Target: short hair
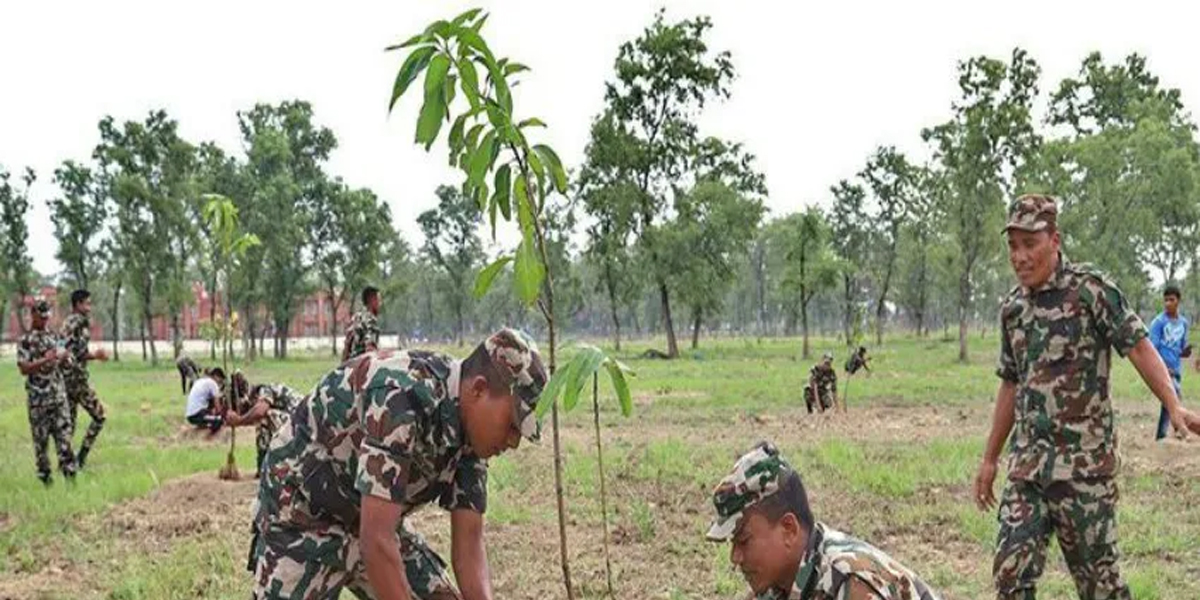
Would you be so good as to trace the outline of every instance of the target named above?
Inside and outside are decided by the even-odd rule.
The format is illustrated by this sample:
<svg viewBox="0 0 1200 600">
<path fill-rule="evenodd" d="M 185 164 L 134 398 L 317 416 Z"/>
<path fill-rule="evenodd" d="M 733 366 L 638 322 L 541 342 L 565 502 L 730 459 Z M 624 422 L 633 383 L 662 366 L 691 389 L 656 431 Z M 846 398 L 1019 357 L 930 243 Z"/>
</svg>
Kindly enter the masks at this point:
<svg viewBox="0 0 1200 600">
<path fill-rule="evenodd" d="M 1182 298 L 1181 288 L 1177 284 L 1169 283 L 1164 288 L 1163 294 L 1164 298 L 1168 296 L 1174 296 L 1178 300 Z"/>
<path fill-rule="evenodd" d="M 225 379 L 225 373 L 221 367 L 214 367 L 208 370 L 208 374 L 210 377 L 219 378 L 223 380 Z"/>
<path fill-rule="evenodd" d="M 760 513 L 772 524 L 778 523 L 782 518 L 788 514 L 794 515 L 804 528 L 810 532 L 814 526 L 815 521 L 802 479 L 798 473 L 791 469 L 786 469 L 782 475 L 777 492 L 761 500 L 749 509 Z"/>
<path fill-rule="evenodd" d="M 362 302 L 364 305 L 368 304 L 371 298 L 377 297 L 379 293 L 378 289 L 372 286 L 367 286 L 362 290 L 361 297 Z"/>
<path fill-rule="evenodd" d="M 91 297 L 91 293 L 87 290 L 83 289 L 78 289 L 73 291 L 70 298 L 72 308 L 83 302 Z"/>
<path fill-rule="evenodd" d="M 461 364 L 461 374 L 463 378 L 480 376 L 484 377 L 491 392 L 497 395 L 511 395 L 513 391 L 513 377 L 497 368 L 486 348 L 486 344 L 481 343 L 475 349 Z"/>
</svg>

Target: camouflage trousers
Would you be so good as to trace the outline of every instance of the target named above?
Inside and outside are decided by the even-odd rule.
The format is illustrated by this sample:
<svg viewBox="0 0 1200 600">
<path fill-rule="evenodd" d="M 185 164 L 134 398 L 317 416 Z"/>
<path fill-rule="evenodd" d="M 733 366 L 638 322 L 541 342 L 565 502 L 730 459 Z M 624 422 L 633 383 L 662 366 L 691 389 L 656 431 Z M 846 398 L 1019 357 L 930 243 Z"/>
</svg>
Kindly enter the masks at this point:
<svg viewBox="0 0 1200 600">
<path fill-rule="evenodd" d="M 68 380 L 66 386 L 70 417 L 70 427 L 69 436 L 73 439 L 75 429 L 77 422 L 78 410 L 81 406 L 89 416 L 91 421 L 80 448 L 80 454 L 87 455 L 101 432 L 105 423 L 106 415 L 105 407 L 99 400 L 86 378 L 81 380 Z"/>
<path fill-rule="evenodd" d="M 48 443 L 52 437 L 56 446 L 59 468 L 65 476 L 70 477 L 75 474 L 75 460 L 71 445 L 69 413 L 65 399 L 61 394 L 53 394 L 42 397 L 30 396 L 28 406 L 29 420 L 32 434 L 36 465 L 38 476 L 44 481 L 50 478 L 52 471 L 48 451 Z"/>
<path fill-rule="evenodd" d="M 814 413 L 814 407 L 821 412 L 829 409 L 834 406 L 834 400 L 832 392 L 825 390 L 818 392 L 819 399 L 814 397 L 812 386 L 806 386 L 804 389 L 804 396 L 808 414 Z"/>
<path fill-rule="evenodd" d="M 255 552 L 256 558 L 254 600 L 337 600 L 342 589 L 348 590 L 361 600 L 371 600 L 378 598 L 367 579 L 357 536 L 349 535 L 342 528 L 334 526 L 319 532 L 270 527 L 259 539 Z M 404 530 L 396 537 L 413 597 L 418 600 L 460 600 L 461 596 L 451 582 L 445 563 L 427 544 L 419 534 Z"/>
<path fill-rule="evenodd" d="M 994 582 L 999 600 L 1032 599 L 1036 597 L 1036 584 L 1043 572 L 1050 534 L 1056 535 L 1080 598 L 1085 600 L 1130 599 L 1130 591 L 1119 573 L 1116 522 L 1116 507 L 1119 495 L 1116 483 L 1112 478 L 1097 478 L 1088 480 L 1054 482 L 1044 485 L 1032 481 L 1008 481 L 1000 502 L 998 543 L 993 569 Z"/>
</svg>

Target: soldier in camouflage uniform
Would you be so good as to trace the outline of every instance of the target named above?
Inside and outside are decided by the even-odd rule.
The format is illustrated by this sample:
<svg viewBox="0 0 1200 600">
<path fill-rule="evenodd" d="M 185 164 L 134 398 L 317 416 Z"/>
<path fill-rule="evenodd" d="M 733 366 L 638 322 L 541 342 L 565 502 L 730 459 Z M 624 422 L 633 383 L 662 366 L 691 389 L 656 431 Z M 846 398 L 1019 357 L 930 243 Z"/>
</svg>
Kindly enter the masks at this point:
<svg viewBox="0 0 1200 600">
<path fill-rule="evenodd" d="M 815 404 L 821 413 L 833 407 L 836 401 L 837 393 L 837 376 L 833 364 L 833 355 L 825 352 L 821 362 L 812 367 L 808 384 L 804 391 L 806 406 L 809 414 L 813 413 Z"/>
<path fill-rule="evenodd" d="M 262 470 L 255 521 L 262 538 L 256 543 L 255 599 L 309 598 L 334 599 L 345 588 L 360 598 L 413 597 L 422 600 L 460 599 L 444 563 L 409 526 L 405 517 L 418 508 L 435 502 L 450 512 L 455 578 L 467 598 L 492 597 L 483 538 L 483 514 L 486 508 L 487 459 L 519 444 L 521 437 L 535 439 L 538 431 L 534 408 L 547 376 L 533 342 L 521 332 L 505 328 L 490 337 L 463 362 L 445 355 L 416 350 L 368 353 L 345 363 L 328 374 L 294 411 L 272 440 Z"/>
<path fill-rule="evenodd" d="M 1036 583 L 1043 570 L 1049 536 L 1055 533 L 1081 599 L 1131 598 L 1129 590 L 1119 573 L 1116 524 L 1118 450 L 1109 385 L 1111 349 L 1128 358 L 1166 409 L 1179 435 L 1200 431 L 1200 417 L 1179 406 L 1167 369 L 1147 338 L 1146 328 L 1115 285 L 1091 267 L 1068 262 L 1061 254 L 1056 201 L 1048 196 L 1025 195 L 1010 204 L 1006 229 L 1010 260 L 1019 281 L 1001 305 L 1001 344 L 998 374 L 1001 379 L 990 435 L 975 483 L 976 502 L 983 511 L 995 505 L 993 486 L 999 453 L 1015 424 L 1007 467 L 1007 481 L 999 503 L 999 534 L 993 572 L 998 599 L 1035 598 Z"/>
<path fill-rule="evenodd" d="M 379 327 L 378 318 L 381 301 L 379 290 L 368 286 L 362 292 L 362 298 L 363 307 L 354 316 L 347 330 L 343 346 L 342 360 L 345 361 L 367 352 L 374 352 L 378 349 L 381 332 Z"/>
<path fill-rule="evenodd" d="M 91 294 L 86 290 L 76 290 L 71 294 L 72 313 L 63 324 L 61 336 L 71 357 L 63 366 L 62 371 L 70 413 L 70 430 L 69 435 L 72 439 L 77 420 L 78 408 L 82 406 L 89 416 L 91 421 L 80 448 L 76 461 L 77 468 L 82 469 L 94 444 L 104 425 L 106 417 L 105 408 L 90 385 L 88 363 L 93 360 L 107 361 L 107 354 L 102 348 L 94 352 L 89 350 L 90 330 Z"/>
<path fill-rule="evenodd" d="M 38 300 L 33 305 L 31 330 L 20 339 L 17 350 L 18 369 L 27 379 L 26 384 L 29 418 L 32 433 L 38 476 L 44 484 L 50 485 L 52 481 L 50 461 L 47 452 L 48 440 L 53 437 L 57 448 L 59 469 L 68 480 L 73 480 L 75 473 L 75 460 L 71 447 L 69 412 L 60 367 L 71 356 L 66 349 L 59 346 L 58 339 L 49 329 L 50 305 L 44 300 Z"/>
<path fill-rule="evenodd" d="M 938 600 L 938 596 L 911 571 L 871 545 L 815 521 L 799 474 L 782 458 L 774 445 L 763 442 L 738 459 L 731 474 L 725 477 L 714 490 L 713 501 L 717 515 L 707 535 L 710 541 L 731 541 L 731 562 L 740 569 L 757 600 Z"/>
<path fill-rule="evenodd" d="M 260 471 L 272 436 L 282 427 L 291 411 L 303 401 L 303 396 L 284 384 L 258 384 L 251 387 L 245 401 L 239 404 L 239 412 L 230 412 L 226 417 L 226 423 L 233 427 L 256 425 L 256 471 Z"/>
</svg>

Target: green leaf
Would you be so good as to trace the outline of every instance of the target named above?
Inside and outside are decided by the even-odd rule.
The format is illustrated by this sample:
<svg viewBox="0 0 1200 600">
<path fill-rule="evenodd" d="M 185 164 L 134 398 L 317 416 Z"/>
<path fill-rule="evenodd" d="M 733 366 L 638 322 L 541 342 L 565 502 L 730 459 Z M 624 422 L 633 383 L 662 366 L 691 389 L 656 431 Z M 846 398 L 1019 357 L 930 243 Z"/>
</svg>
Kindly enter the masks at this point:
<svg viewBox="0 0 1200 600">
<path fill-rule="evenodd" d="M 541 120 L 535 117 L 521 121 L 518 125 L 518 128 L 535 127 L 546 127 L 546 124 Z"/>
<path fill-rule="evenodd" d="M 533 150 L 538 153 L 549 167 L 555 185 L 555 189 L 560 193 L 566 193 L 568 183 L 566 173 L 558 156 L 552 148 L 544 144 L 538 144 L 533 147 Z"/>
<path fill-rule="evenodd" d="M 519 227 L 523 234 L 527 231 L 532 231 L 533 225 L 533 214 L 530 200 L 528 196 L 526 179 L 524 175 L 519 175 L 514 185 L 514 195 L 517 206 Z"/>
<path fill-rule="evenodd" d="M 526 66 L 522 64 L 513 62 L 514 63 L 509 63 L 504 66 L 503 71 L 506 76 L 512 75 L 518 73 L 531 70 Z"/>
<path fill-rule="evenodd" d="M 450 23 L 444 20 L 439 20 L 432 23 L 426 28 L 425 33 L 427 35 L 437 35 L 443 38 L 449 37 L 452 32 L 453 28 Z"/>
<path fill-rule="evenodd" d="M 416 143 L 424 144 L 426 151 L 430 149 L 438 134 L 444 117 L 446 108 L 441 95 L 436 92 L 433 96 L 428 96 L 422 106 L 418 120 L 416 134 Z"/>
<path fill-rule="evenodd" d="M 461 14 L 452 20 L 451 24 L 455 26 L 460 26 L 473 19 L 481 12 L 482 8 L 473 8 Z"/>
<path fill-rule="evenodd" d="M 511 115 L 513 109 L 512 104 L 512 100 L 507 79 L 497 66 L 490 64 L 490 70 L 493 81 L 493 85 L 496 91 L 496 99 L 504 111 L 505 115 Z"/>
<path fill-rule="evenodd" d="M 424 85 L 425 96 L 428 97 L 435 95 L 440 95 L 444 93 L 444 83 L 450 67 L 450 59 L 444 54 L 438 54 L 431 59 L 425 78 Z"/>
<path fill-rule="evenodd" d="M 483 123 L 478 123 L 469 130 L 465 138 L 466 144 L 465 149 L 469 152 L 473 153 L 478 146 L 478 142 L 480 134 L 485 126 Z"/>
<path fill-rule="evenodd" d="M 478 35 L 477 31 L 470 29 L 466 29 L 459 32 L 459 37 L 460 41 L 470 48 L 474 50 L 488 62 L 493 63 L 495 62 L 494 56 L 484 40 Z"/>
<path fill-rule="evenodd" d="M 458 71 L 461 78 L 461 86 L 464 94 L 473 109 L 481 105 L 478 76 L 473 61 L 466 59 L 457 61 Z"/>
<path fill-rule="evenodd" d="M 541 285 L 545 275 L 545 269 L 536 250 L 532 231 L 527 231 L 524 236 L 522 242 L 517 249 L 514 270 L 514 283 L 519 298 L 527 304 L 531 304 L 537 299 Z"/>
<path fill-rule="evenodd" d="M 415 79 L 420 72 L 428 66 L 435 51 L 434 47 L 423 47 L 412 51 L 406 59 L 399 70 L 394 85 L 392 95 L 389 105 L 389 112 L 393 109 L 394 105 Z"/>
<path fill-rule="evenodd" d="M 535 413 L 539 420 L 544 416 L 555 402 L 562 391 L 565 383 L 571 376 L 571 367 L 577 363 L 569 362 L 561 368 L 557 369 L 550 378 L 539 397 Z"/>
<path fill-rule="evenodd" d="M 580 391 L 590 378 L 597 370 L 605 357 L 602 351 L 593 346 L 581 345 L 581 351 L 574 357 L 572 362 L 578 361 L 579 365 L 572 373 L 572 378 L 566 382 L 563 399 L 563 409 L 568 412 L 574 409 L 578 402 Z"/>
<path fill-rule="evenodd" d="M 512 256 L 502 256 L 479 272 L 474 285 L 474 294 L 475 298 L 482 298 L 490 288 L 494 280 L 504 267 L 507 264 L 512 261 Z"/>
<path fill-rule="evenodd" d="M 443 93 L 444 103 L 447 108 L 447 118 L 449 118 L 449 108 L 453 103 L 457 90 L 456 84 L 457 82 L 457 77 L 453 74 L 448 74 L 445 79 Z"/>
<path fill-rule="evenodd" d="M 482 28 L 486 22 L 490 15 L 490 13 L 485 13 L 476 23 L 471 26 L 471 31 L 477 34 Z"/>
<path fill-rule="evenodd" d="M 420 43 L 432 41 L 431 37 L 425 33 L 421 33 L 413 36 L 404 42 L 399 44 L 391 45 L 385 48 L 385 51 L 390 51 L 410 47 Z"/>
<path fill-rule="evenodd" d="M 605 364 L 612 384 L 621 408 L 622 415 L 625 417 L 631 416 L 633 409 L 633 405 L 629 387 L 625 375 L 625 371 L 620 363 L 612 359 L 606 359 Z"/>
<path fill-rule="evenodd" d="M 505 221 L 509 221 L 511 217 L 510 195 L 511 191 L 511 169 L 510 165 L 506 164 L 500 167 L 496 172 L 494 180 L 493 212 L 498 205 Z"/>
<path fill-rule="evenodd" d="M 474 183 L 481 183 L 492 163 L 495 139 L 495 129 L 488 131 L 484 136 L 479 146 L 470 157 L 469 166 L 469 180 Z"/>
<path fill-rule="evenodd" d="M 456 159 L 462 148 L 464 142 L 463 135 L 463 131 L 467 117 L 465 113 L 456 118 L 450 130 L 448 138 L 448 143 L 450 150 L 450 166 L 456 166 Z"/>
<path fill-rule="evenodd" d="M 538 183 L 537 191 L 541 191 L 545 190 L 544 173 L 544 166 L 537 151 L 532 151 L 527 154 L 527 158 L 529 166 L 533 173 L 537 177 Z"/>
</svg>

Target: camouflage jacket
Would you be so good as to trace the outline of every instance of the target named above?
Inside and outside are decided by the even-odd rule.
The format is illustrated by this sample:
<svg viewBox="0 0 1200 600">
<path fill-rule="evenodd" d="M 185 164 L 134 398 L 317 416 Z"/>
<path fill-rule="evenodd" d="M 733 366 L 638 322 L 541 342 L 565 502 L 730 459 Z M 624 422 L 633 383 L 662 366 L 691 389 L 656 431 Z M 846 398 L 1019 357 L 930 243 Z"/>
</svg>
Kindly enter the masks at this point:
<svg viewBox="0 0 1200 600">
<path fill-rule="evenodd" d="M 331 371 L 291 413 L 287 422 L 272 439 L 263 466 L 256 518 L 261 531 L 273 526 L 314 531 L 335 524 L 356 535 L 363 494 L 369 494 L 404 505 L 406 514 L 434 501 L 447 510 L 464 509 L 485 511 L 487 463 L 474 455 L 467 443 L 459 410 L 459 361 L 447 356 L 423 351 L 368 353 Z"/>
<path fill-rule="evenodd" d="M 1109 383 L 1112 348 L 1124 357 L 1148 333 L 1144 324 L 1128 305 L 1120 290 L 1094 270 L 1086 266 L 1070 264 L 1060 256 L 1059 266 L 1048 282 L 1034 291 L 1016 287 L 1005 299 L 1001 308 L 1001 346 L 997 376 L 1016 384 L 1014 432 L 1009 446 L 1008 477 L 1015 480 L 1052 481 L 1111 476 L 1120 468 Z"/>
<path fill-rule="evenodd" d="M 809 545 L 791 590 L 786 594 L 776 588 L 757 596 L 757 600 L 938 600 L 939 596 L 907 568 L 892 559 L 883 552 L 867 543 L 817 523 L 809 537 Z"/>
<path fill-rule="evenodd" d="M 65 321 L 62 327 L 61 336 L 65 342 L 65 346 L 71 355 L 71 359 L 62 368 L 64 379 L 68 385 L 77 382 L 86 382 L 88 378 L 87 366 L 89 361 L 90 323 L 89 317 L 73 312 Z"/>
<path fill-rule="evenodd" d="M 58 337 L 51 331 L 46 329 L 38 330 L 32 329 L 19 340 L 17 351 L 17 357 L 18 363 L 29 363 L 43 358 L 46 353 L 58 349 Z M 30 400 L 38 399 L 59 394 L 63 392 L 63 383 L 61 369 L 58 364 L 53 362 L 44 367 L 39 371 L 27 376 L 26 381 L 26 390 L 30 396 Z"/>
<path fill-rule="evenodd" d="M 256 398 L 251 398 L 251 402 L 264 401 L 269 405 L 267 415 L 256 427 L 256 443 L 259 450 L 266 451 L 274 434 L 281 429 L 286 422 L 291 411 L 303 401 L 303 397 L 284 384 L 260 385 Z"/>
<path fill-rule="evenodd" d="M 837 393 L 837 377 L 836 372 L 833 367 L 826 369 L 820 363 L 811 368 L 810 373 L 809 384 L 815 386 L 817 395 L 833 394 L 835 397 Z"/>
<path fill-rule="evenodd" d="M 364 307 L 354 315 L 346 334 L 342 357 L 343 361 L 356 357 L 368 351 L 368 345 L 374 345 L 378 350 L 379 339 L 381 335 L 378 322 L 378 317 Z"/>
</svg>

